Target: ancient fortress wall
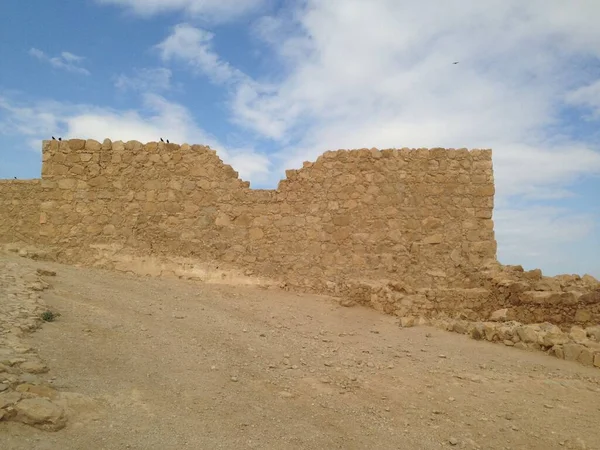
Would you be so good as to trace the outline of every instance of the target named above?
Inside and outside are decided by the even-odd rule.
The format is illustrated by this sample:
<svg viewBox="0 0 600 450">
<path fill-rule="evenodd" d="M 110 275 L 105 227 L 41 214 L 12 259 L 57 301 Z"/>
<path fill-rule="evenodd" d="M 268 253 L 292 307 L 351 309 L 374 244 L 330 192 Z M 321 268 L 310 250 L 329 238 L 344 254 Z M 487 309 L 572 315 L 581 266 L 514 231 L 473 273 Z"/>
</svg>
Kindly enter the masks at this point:
<svg viewBox="0 0 600 450">
<path fill-rule="evenodd" d="M 370 280 L 399 279 L 413 287 L 464 286 L 469 268 L 496 258 L 496 249 L 492 218 L 494 188 L 490 150 L 362 150 L 327 152 L 314 163 L 305 163 L 303 169 L 289 171 L 277 190 L 251 190 L 230 166 L 224 165 L 213 150 L 206 147 L 157 143 L 74 141 L 45 141 L 43 145 L 42 196 L 39 233 L 44 243 L 60 248 L 64 260 L 79 261 L 93 257 L 106 258 L 106 249 L 139 256 L 178 256 L 220 265 L 220 269 L 239 270 L 246 274 L 284 281 L 292 285 L 317 287 L 347 279 Z M 104 257 L 97 249 L 105 249 Z"/>
<path fill-rule="evenodd" d="M 0 243 L 33 243 L 59 262 L 91 265 L 141 274 L 182 277 L 214 282 L 272 283 L 336 295 L 400 317 L 458 317 L 484 321 L 501 308 L 506 310 L 505 317 L 527 323 L 546 321 L 565 327 L 600 323 L 600 282 L 589 276 L 544 277 L 539 270 L 525 271 L 518 266 L 502 266 L 497 263 L 492 216 L 494 189 L 491 150 L 360 150 L 328 152 L 299 170 L 290 170 L 276 190 L 253 190 L 208 147 L 153 143 L 72 140 L 43 142 L 42 180 L 0 180 Z"/>
<path fill-rule="evenodd" d="M 345 305 L 360 303 L 399 317 L 403 327 L 433 318 L 447 329 L 515 347 L 542 349 L 559 357 L 600 366 L 600 282 L 590 275 L 543 276 L 540 270 L 525 271 L 521 266 L 504 266 L 498 263 L 492 218 L 494 191 L 491 151 L 431 149 L 329 151 L 299 170 L 289 170 L 276 190 L 253 190 L 208 147 L 157 143 L 75 140 L 43 142 L 42 180 L 0 180 L 0 244 L 9 244 L 23 256 L 48 257 L 65 263 L 97 266 L 141 274 L 182 277 L 217 282 L 272 284 L 337 295 Z M 30 252 L 20 244 L 30 244 L 42 250 Z"/>
<path fill-rule="evenodd" d="M 41 194 L 41 184 L 40 180 L 0 180 L 0 243 L 33 243 L 38 242 L 39 236 L 39 213 Z"/>
</svg>

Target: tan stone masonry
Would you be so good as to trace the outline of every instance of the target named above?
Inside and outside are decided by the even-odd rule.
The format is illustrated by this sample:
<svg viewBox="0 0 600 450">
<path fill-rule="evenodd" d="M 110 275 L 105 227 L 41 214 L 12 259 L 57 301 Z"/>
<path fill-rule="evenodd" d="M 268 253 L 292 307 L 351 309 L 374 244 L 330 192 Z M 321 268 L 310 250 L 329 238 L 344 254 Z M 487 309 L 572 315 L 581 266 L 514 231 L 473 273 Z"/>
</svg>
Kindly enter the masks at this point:
<svg viewBox="0 0 600 450">
<path fill-rule="evenodd" d="M 272 284 L 340 296 L 346 304 L 361 303 L 401 318 L 401 323 L 414 323 L 426 318 L 486 321 L 500 310 L 506 318 L 528 324 L 550 321 L 566 331 L 572 326 L 593 327 L 600 322 L 600 284 L 594 277 L 571 275 L 545 278 L 539 270 L 525 271 L 519 266 L 503 266 L 497 263 L 493 220 L 494 188 L 491 150 L 441 149 L 371 149 L 328 151 L 313 163 L 305 162 L 301 170 L 289 170 L 275 190 L 254 190 L 210 148 L 200 145 L 81 140 L 65 141 L 43 141 L 42 180 L 0 180 L 0 244 L 9 244 L 23 256 L 54 259 L 64 263 L 90 265 L 140 274 L 188 278 L 211 282 Z"/>
<path fill-rule="evenodd" d="M 218 265 L 224 270 L 240 270 L 245 273 L 318 289 L 349 279 L 373 280 L 400 279 L 414 287 L 463 286 L 470 267 L 495 259 L 496 251 L 492 218 L 494 187 L 490 150 L 447 150 L 443 149 L 361 150 L 327 152 L 314 163 L 305 163 L 302 169 L 288 171 L 276 190 L 253 190 L 208 147 L 154 143 L 73 140 L 67 141 L 45 141 L 43 145 L 42 194 L 40 221 L 41 242 L 60 248 L 61 261 L 90 261 L 95 249 L 108 247 L 138 256 L 181 257 Z"/>
</svg>

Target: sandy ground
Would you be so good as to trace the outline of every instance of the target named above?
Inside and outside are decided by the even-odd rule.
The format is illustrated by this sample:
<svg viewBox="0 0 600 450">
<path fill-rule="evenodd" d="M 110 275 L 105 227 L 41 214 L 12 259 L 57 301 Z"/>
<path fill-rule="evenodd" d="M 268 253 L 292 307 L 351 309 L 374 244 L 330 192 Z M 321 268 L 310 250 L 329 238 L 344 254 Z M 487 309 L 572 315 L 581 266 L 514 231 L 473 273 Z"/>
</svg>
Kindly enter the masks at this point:
<svg viewBox="0 0 600 450">
<path fill-rule="evenodd" d="M 0 423 L 0 449 L 19 449 L 407 449 L 470 448 L 493 449 L 552 449 L 575 448 L 600 449 L 600 371 L 537 353 L 510 348 L 427 327 L 401 329 L 393 318 L 362 307 L 342 308 L 334 299 L 251 287 L 207 285 L 193 282 L 144 278 L 103 271 L 18 259 L 20 264 L 57 270 L 57 276 L 48 280 L 53 287 L 42 294 L 46 304 L 62 314 L 56 322 L 46 323 L 28 339 L 51 369 L 47 376 L 58 390 L 82 393 L 97 400 L 92 411 L 71 417 L 65 430 L 46 433 L 18 423 Z"/>
</svg>

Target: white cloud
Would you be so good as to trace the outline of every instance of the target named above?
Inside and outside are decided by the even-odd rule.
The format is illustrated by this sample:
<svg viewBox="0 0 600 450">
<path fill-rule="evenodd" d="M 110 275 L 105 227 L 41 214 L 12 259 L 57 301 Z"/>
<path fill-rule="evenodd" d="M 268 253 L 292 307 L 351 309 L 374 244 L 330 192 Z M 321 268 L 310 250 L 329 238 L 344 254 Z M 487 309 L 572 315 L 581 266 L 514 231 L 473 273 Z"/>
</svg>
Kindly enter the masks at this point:
<svg viewBox="0 0 600 450">
<path fill-rule="evenodd" d="M 69 52 L 63 51 L 59 56 L 51 57 L 47 55 L 42 51 L 35 48 L 30 48 L 29 54 L 41 61 L 49 63 L 53 67 L 75 73 L 86 75 L 90 75 L 89 71 L 81 66 L 81 64 L 85 58 L 73 54 Z"/>
<path fill-rule="evenodd" d="M 164 68 L 145 68 L 143 69 L 135 70 L 133 76 L 122 74 L 115 78 L 115 87 L 121 90 L 132 90 L 144 92 L 154 92 L 170 90 L 172 86 L 171 85 L 172 72 L 168 69 Z"/>
<path fill-rule="evenodd" d="M 242 16 L 257 10 L 265 4 L 266 0 L 95 0 L 101 4 L 114 5 L 123 7 L 136 15 L 143 17 L 148 17 L 163 13 L 176 12 L 180 11 L 192 16 L 200 16 L 213 21 L 227 21 L 236 19 Z"/>
<path fill-rule="evenodd" d="M 597 249 L 598 241 L 593 242 L 590 237 L 598 233 L 597 217 L 590 213 L 576 213 L 566 208 L 543 206 L 534 206 L 526 208 L 500 208 L 495 211 L 494 216 L 496 227 L 496 238 L 499 242 L 498 257 L 501 262 L 509 264 L 521 264 L 528 269 L 542 267 L 546 275 L 555 275 L 567 271 L 571 273 L 589 273 L 595 276 L 600 276 L 600 268 L 597 263 Z"/>
<path fill-rule="evenodd" d="M 221 60 L 212 48 L 213 33 L 187 24 L 179 24 L 174 27 L 172 32 L 166 39 L 156 46 L 159 51 L 163 61 L 176 60 L 183 61 L 191 67 L 195 72 L 204 74 L 210 78 L 214 83 L 224 83 L 239 80 L 245 78 L 243 74 L 229 65 L 228 63 Z"/>
<path fill-rule="evenodd" d="M 600 61 L 600 29 L 595 18 L 600 16 L 600 3 L 596 0 L 527 0 L 490 0 L 482 3 L 465 0 L 427 0 L 419 3 L 406 0 L 306 0 L 282 11 L 280 16 L 264 17 L 255 26 L 255 36 L 268 46 L 280 64 L 268 77 L 268 82 L 250 79 L 216 55 L 204 33 L 186 24 L 184 33 L 197 39 L 181 40 L 172 54 L 221 85 L 225 80 L 231 91 L 232 120 L 275 142 L 283 149 L 275 158 L 278 174 L 330 149 L 370 147 L 446 147 L 493 148 L 497 193 L 498 233 L 503 256 L 519 258 L 516 249 L 530 248 L 534 253 L 544 246 L 557 259 L 560 253 L 552 250 L 560 228 L 580 242 L 591 233 L 588 216 L 569 217 L 572 209 L 544 210 L 541 203 L 573 196 L 572 183 L 584 176 L 600 176 L 600 144 L 568 133 L 569 125 L 561 114 L 564 106 L 583 106 L 599 111 L 597 76 L 587 69 Z M 512 200 L 534 200 L 533 208 L 510 207 Z M 520 226 L 518 234 L 507 225 L 513 220 Z M 532 222 L 531 210 L 542 215 Z"/>
<path fill-rule="evenodd" d="M 588 108 L 592 111 L 592 118 L 600 118 L 600 78 L 594 82 L 576 89 L 570 92 L 566 96 L 566 101 L 571 104 Z"/>
<path fill-rule="evenodd" d="M 18 104 L 13 100 L 0 96 L 0 134 L 21 135 L 34 151 L 41 151 L 41 140 L 49 139 L 51 135 L 65 139 L 76 138 L 94 139 L 101 141 L 107 138 L 114 140 L 137 140 L 141 142 L 158 141 L 160 137 L 178 143 L 201 143 L 217 150 L 219 156 L 225 163 L 230 164 L 238 171 L 242 179 L 254 182 L 263 182 L 270 173 L 270 162 L 266 156 L 257 152 L 250 147 L 242 148 L 228 148 L 216 138 L 196 125 L 189 110 L 180 104 L 170 102 L 160 95 L 145 92 L 142 96 L 142 108 L 123 111 L 86 105 L 46 101 L 29 104 Z"/>
</svg>

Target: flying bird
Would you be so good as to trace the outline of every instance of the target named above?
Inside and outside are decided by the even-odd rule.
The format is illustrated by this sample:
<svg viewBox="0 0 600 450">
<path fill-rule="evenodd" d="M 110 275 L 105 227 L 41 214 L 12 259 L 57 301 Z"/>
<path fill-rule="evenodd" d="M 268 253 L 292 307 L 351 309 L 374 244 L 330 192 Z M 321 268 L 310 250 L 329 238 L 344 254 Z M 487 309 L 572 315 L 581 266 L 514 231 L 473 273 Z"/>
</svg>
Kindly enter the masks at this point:
<svg viewBox="0 0 600 450">
<path fill-rule="evenodd" d="M 15 181 L 17 178 L 18 177 L 14 177 Z"/>
<path fill-rule="evenodd" d="M 54 136 L 52 136 L 52 140 L 56 140 Z"/>
<path fill-rule="evenodd" d="M 160 141 L 163 142 L 164 142 L 163 138 L 160 138 Z"/>
<path fill-rule="evenodd" d="M 459 63 L 458 61 L 457 61 L 452 63 L 455 65 Z"/>
</svg>

